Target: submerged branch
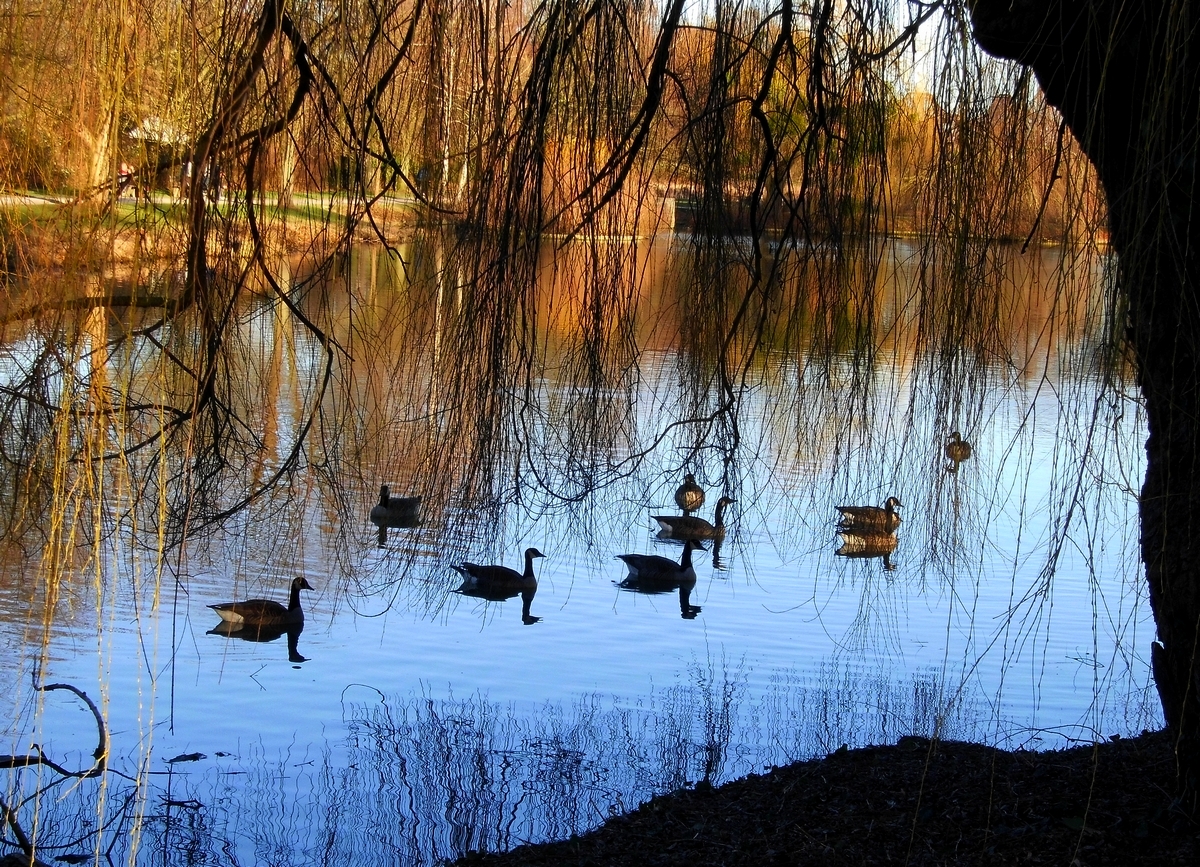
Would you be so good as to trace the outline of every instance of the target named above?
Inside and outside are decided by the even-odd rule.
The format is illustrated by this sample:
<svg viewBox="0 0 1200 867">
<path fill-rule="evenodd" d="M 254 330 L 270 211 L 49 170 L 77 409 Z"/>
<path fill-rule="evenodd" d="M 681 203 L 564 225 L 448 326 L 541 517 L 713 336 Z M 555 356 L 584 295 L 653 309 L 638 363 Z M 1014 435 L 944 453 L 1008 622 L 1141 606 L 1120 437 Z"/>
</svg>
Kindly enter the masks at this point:
<svg viewBox="0 0 1200 867">
<path fill-rule="evenodd" d="M 42 686 L 35 685 L 36 690 L 42 693 L 66 689 L 85 703 L 92 714 L 97 726 L 97 745 L 93 753 L 95 762 L 91 768 L 80 771 L 72 771 L 51 760 L 38 748 L 35 754 L 0 756 L 0 769 L 7 770 L 38 766 L 46 767 L 65 778 L 83 779 L 97 777 L 105 773 L 108 753 L 108 743 L 106 727 L 98 708 L 86 693 L 73 685 L 65 683 L 55 683 Z M 0 799 L 0 812 L 6 825 L 13 831 L 17 844 L 26 855 L 33 858 L 33 845 L 20 825 L 18 814 Z"/>
</svg>

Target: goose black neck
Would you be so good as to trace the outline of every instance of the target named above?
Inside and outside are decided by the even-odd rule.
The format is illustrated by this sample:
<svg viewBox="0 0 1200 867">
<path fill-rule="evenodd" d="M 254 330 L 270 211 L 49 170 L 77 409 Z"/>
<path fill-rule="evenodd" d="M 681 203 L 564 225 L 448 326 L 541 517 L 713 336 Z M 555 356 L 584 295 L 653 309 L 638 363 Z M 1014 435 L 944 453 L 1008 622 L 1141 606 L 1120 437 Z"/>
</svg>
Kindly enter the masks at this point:
<svg viewBox="0 0 1200 867">
<path fill-rule="evenodd" d="M 531 549 L 525 552 L 525 565 L 523 574 L 523 578 L 528 579 L 532 579 L 534 576 L 533 563 L 534 557 Z"/>
<path fill-rule="evenodd" d="M 717 505 L 714 520 L 714 524 L 717 528 L 723 526 L 723 519 L 725 511 L 729 503 L 727 500 L 722 500 Z"/>
<path fill-rule="evenodd" d="M 694 547 L 692 543 L 689 542 L 684 545 L 684 550 L 680 565 L 682 571 L 691 567 L 692 553 Z"/>
<path fill-rule="evenodd" d="M 382 485 L 380 489 L 380 499 L 379 504 L 385 507 L 389 505 L 390 497 L 390 490 L 388 485 Z"/>
<path fill-rule="evenodd" d="M 301 589 L 298 583 L 293 583 L 290 594 L 289 607 L 289 611 L 294 611 L 300 608 L 300 591 Z"/>
</svg>

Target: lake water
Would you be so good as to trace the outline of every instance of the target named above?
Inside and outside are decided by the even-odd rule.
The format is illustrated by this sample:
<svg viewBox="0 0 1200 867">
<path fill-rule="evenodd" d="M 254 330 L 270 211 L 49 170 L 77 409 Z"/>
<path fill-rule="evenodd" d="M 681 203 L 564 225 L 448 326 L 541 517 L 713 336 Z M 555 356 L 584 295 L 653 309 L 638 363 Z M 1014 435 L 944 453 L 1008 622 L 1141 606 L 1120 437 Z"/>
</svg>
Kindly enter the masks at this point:
<svg viewBox="0 0 1200 867">
<path fill-rule="evenodd" d="M 1137 513 L 1145 431 L 1133 384 L 1098 372 L 1100 275 L 1075 277 L 1079 311 L 1056 302 L 1061 252 L 999 253 L 1009 306 L 995 321 L 991 356 L 964 356 L 922 341 L 911 312 L 918 272 L 915 248 L 898 241 L 887 249 L 869 365 L 838 345 L 811 352 L 780 338 L 738 371 L 732 412 L 725 413 L 713 362 L 687 346 L 705 320 L 672 292 L 679 259 L 664 239 L 639 251 L 629 333 L 605 337 L 603 358 L 589 364 L 576 338 L 588 320 L 587 276 L 547 267 L 540 277 L 527 376 L 486 393 L 461 387 L 473 367 L 488 363 L 442 327 L 463 292 L 431 251 L 401 247 L 408 271 L 379 250 L 363 250 L 307 290 L 296 309 L 323 320 L 344 350 L 294 471 L 275 490 L 206 528 L 198 498 L 190 541 L 173 545 L 178 493 L 139 452 L 127 472 L 96 473 L 63 562 L 48 565 L 51 543 L 10 545 L 4 559 L 1 686 L 11 697 L 7 753 L 40 748 L 66 767 L 89 767 L 96 729 L 83 704 L 65 693 L 38 694 L 32 682 L 70 682 L 98 702 L 112 739 L 109 775 L 57 785 L 19 811 L 49 856 L 82 852 L 147 863 L 433 863 L 468 852 L 578 834 L 656 794 L 707 779 L 717 783 L 833 750 L 923 734 L 1028 749 L 1054 748 L 1162 725 L 1147 661 L 1154 632 L 1139 559 Z M 239 306 L 236 333 L 244 364 L 229 375 L 254 444 L 217 493 L 226 505 L 285 465 L 313 407 L 325 353 L 292 312 L 257 299 Z M 722 491 L 733 497 L 726 540 L 696 555 L 698 580 L 688 596 L 625 591 L 620 552 L 680 555 L 679 544 L 656 539 L 650 516 L 675 512 L 672 493 L 688 470 L 707 488 L 706 518 Z M 262 644 L 216 635 L 210 604 L 255 596 L 284 600 L 292 576 L 307 577 L 306 621 L 290 659 L 286 636 Z M 529 545 L 545 553 L 526 625 L 519 598 L 493 603 L 457 593 L 456 561 L 519 565 Z M 891 495 L 905 504 L 890 560 L 838 556 L 837 504 L 879 504 Z M 73 362 L 129 394 L 155 378 L 154 347 L 134 340 L 114 356 Z M 425 498 L 421 527 L 390 530 L 382 546 L 367 517 L 381 483 Z M 18 382 L 45 346 L 34 333 L 9 333 L 0 369 L 7 387 Z M 6 773 L 10 805 L 59 778 L 47 768 Z M 974 456 L 949 473 L 943 443 L 956 428 L 974 445 Z M 158 468 L 189 465 L 179 454 L 160 454 Z"/>
</svg>

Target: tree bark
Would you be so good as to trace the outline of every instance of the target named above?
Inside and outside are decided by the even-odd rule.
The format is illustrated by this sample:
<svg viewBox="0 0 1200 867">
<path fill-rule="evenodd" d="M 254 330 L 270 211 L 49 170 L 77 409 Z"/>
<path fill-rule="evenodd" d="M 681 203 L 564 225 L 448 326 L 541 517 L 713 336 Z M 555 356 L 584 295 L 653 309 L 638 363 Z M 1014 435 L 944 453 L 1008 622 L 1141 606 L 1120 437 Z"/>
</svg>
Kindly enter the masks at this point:
<svg viewBox="0 0 1200 867">
<path fill-rule="evenodd" d="M 1148 419 L 1147 468 L 1140 503 L 1142 553 L 1159 640 L 1152 647 L 1152 665 L 1167 724 L 1175 736 L 1180 784 L 1194 810 L 1200 766 L 1200 568 L 1200 445 L 1197 432 L 1200 425 L 1200 219 L 1195 219 L 1200 91 L 1200 36 L 1196 35 L 1198 13 L 1188 0 L 971 0 L 970 5 L 975 38 L 984 51 L 1031 66 L 1049 102 L 1058 108 L 1096 169 L 1109 199 L 1111 244 L 1119 259 L 1119 289 L 1128 305 L 1128 337 L 1135 356 Z"/>
</svg>

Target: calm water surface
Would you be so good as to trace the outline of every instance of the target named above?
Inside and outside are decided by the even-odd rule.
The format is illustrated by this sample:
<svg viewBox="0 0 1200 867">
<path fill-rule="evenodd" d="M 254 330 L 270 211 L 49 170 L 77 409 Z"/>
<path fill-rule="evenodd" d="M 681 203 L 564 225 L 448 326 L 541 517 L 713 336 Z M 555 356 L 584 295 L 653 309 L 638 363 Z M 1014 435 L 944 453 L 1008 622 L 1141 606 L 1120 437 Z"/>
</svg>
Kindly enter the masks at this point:
<svg viewBox="0 0 1200 867">
<path fill-rule="evenodd" d="M 353 468 L 333 486 L 316 460 L 273 500 L 258 500 L 221 530 L 157 558 L 151 535 L 119 519 L 101 533 L 103 554 L 64 586 L 44 643 L 40 608 L 10 588 L 0 629 L 10 663 L 0 680 L 13 699 L 8 751 L 24 752 L 33 742 L 83 768 L 95 743 L 91 717 L 58 693 L 39 703 L 30 678 L 75 683 L 101 704 L 113 739 L 111 767 L 129 776 L 86 782 L 41 817 L 46 843 L 154 863 L 310 863 L 318 857 L 354 858 L 354 863 L 430 864 L 475 848 L 501 848 L 580 832 L 665 790 L 706 779 L 720 782 L 839 747 L 890 742 L 911 733 L 1029 748 L 1053 748 L 1161 725 L 1147 662 L 1153 632 L 1137 551 L 1136 494 L 1142 474 L 1144 432 L 1137 404 L 1089 371 L 1084 335 L 1046 344 L 1044 321 L 1031 321 L 1013 338 L 1028 350 L 983 366 L 968 398 L 956 406 L 940 397 L 937 363 L 899 344 L 879 353 L 865 400 L 857 409 L 841 402 L 836 376 L 854 366 L 834 359 L 829 388 L 797 399 L 810 364 L 790 353 L 772 354 L 742 398 L 739 448 L 693 450 L 694 429 L 668 427 L 688 414 L 689 357 L 667 342 L 646 349 L 630 389 L 637 439 L 613 448 L 604 487 L 573 502 L 555 500 L 555 472 L 571 477 L 573 453 L 549 408 L 572 403 L 576 380 L 551 365 L 528 398 L 538 451 L 515 461 L 492 506 L 436 502 L 420 528 L 391 530 L 382 548 L 366 517 L 383 480 L 398 494 L 423 492 L 421 463 L 397 458 L 418 434 L 398 422 L 416 414 L 387 365 L 357 355 L 350 389 L 365 421 L 354 431 Z M 679 594 L 644 595 L 620 589 L 622 552 L 680 554 L 678 544 L 656 540 L 650 515 L 670 512 L 685 463 L 708 488 L 707 518 L 728 479 L 730 531 L 718 551 L 698 552 L 693 617 L 682 617 Z M 283 317 L 265 309 L 246 313 L 244 328 L 274 386 L 267 442 L 287 442 L 319 354 Z M 206 605 L 255 595 L 285 600 L 287 581 L 301 573 L 315 586 L 293 660 L 284 638 L 260 644 L 208 633 L 218 620 Z M 880 560 L 837 557 L 836 504 L 879 504 L 891 494 L 905 503 L 892 572 Z M 498 603 L 462 596 L 449 563 L 465 559 L 519 566 L 528 545 L 543 551 L 531 626 L 522 623 L 520 598 Z M 361 256 L 327 304 L 351 306 L 337 291 L 371 296 L 356 328 L 385 327 L 392 284 L 369 285 Z M 959 427 L 976 449 L 956 474 L 947 472 L 942 447 L 950 427 Z M 37 583 L 33 558 L 7 564 L 19 587 Z M 1012 278 L 1022 293 L 1056 262 L 1049 260 Z M 35 773 L 10 777 L 9 800 L 37 785 Z M 902 290 L 909 275 L 900 247 L 891 281 Z M 26 350 L 13 341 L 4 362 L 11 377 Z M 131 779 L 141 779 L 139 804 L 123 817 L 118 808 L 135 790 Z M 648 280 L 665 282 L 653 255 Z M 71 845 L 107 821 L 105 834 Z M 643 461 L 622 462 L 650 443 Z M 545 485 L 529 485 L 534 464 Z"/>
</svg>

